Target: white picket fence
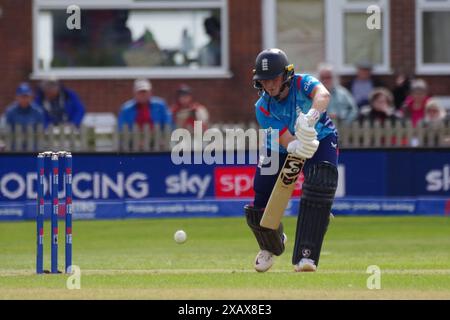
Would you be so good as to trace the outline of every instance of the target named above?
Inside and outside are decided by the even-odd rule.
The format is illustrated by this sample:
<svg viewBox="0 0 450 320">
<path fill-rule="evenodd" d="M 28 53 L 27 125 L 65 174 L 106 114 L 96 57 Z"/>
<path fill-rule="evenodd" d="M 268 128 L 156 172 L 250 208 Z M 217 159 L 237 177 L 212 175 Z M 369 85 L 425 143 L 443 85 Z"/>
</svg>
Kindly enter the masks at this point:
<svg viewBox="0 0 450 320">
<path fill-rule="evenodd" d="M 17 126 L 13 129 L 7 126 L 0 129 L 0 151 L 7 152 L 32 152 L 48 150 L 70 150 L 74 152 L 146 152 L 169 151 L 178 143 L 171 140 L 172 131 L 170 127 L 152 126 L 144 126 L 141 130 L 137 125 L 130 129 L 126 125 L 120 132 L 116 126 L 102 127 L 82 126 L 78 128 L 72 125 L 61 125 L 59 126 L 50 126 L 45 129 L 40 125 L 35 128 L 31 126 L 25 127 Z M 450 121 L 446 120 L 441 126 L 430 128 L 421 125 L 413 128 L 411 121 L 398 121 L 393 124 L 389 122 L 382 123 L 378 122 L 355 122 L 348 126 L 341 124 L 337 124 L 339 135 L 339 144 L 341 148 L 397 148 L 410 147 L 443 148 L 450 147 Z M 259 134 L 257 143 L 250 143 L 249 139 L 235 140 L 226 139 L 227 133 L 237 130 L 258 129 L 257 123 L 217 123 L 210 126 L 210 133 L 223 134 L 223 151 L 232 149 L 243 150 L 256 149 L 261 143 L 261 138 Z M 197 141 L 191 140 L 191 147 L 198 146 L 202 149 L 208 144 L 203 135 L 197 136 Z"/>
<path fill-rule="evenodd" d="M 339 135 L 339 143 L 341 147 L 348 148 L 391 148 L 412 147 L 441 148 L 450 147 L 450 120 L 447 120 L 438 126 L 428 126 L 421 124 L 414 127 L 411 120 L 399 120 L 394 123 L 387 121 L 383 123 L 376 121 L 372 123 L 368 121 L 361 122 L 354 122 L 350 125 L 337 124 Z"/>
</svg>

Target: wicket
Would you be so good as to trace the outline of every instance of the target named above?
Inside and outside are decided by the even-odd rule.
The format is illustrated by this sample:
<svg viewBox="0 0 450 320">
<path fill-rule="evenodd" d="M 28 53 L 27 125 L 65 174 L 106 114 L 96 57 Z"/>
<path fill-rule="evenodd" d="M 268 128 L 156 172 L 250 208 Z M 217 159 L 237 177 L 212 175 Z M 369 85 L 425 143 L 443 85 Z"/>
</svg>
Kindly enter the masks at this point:
<svg viewBox="0 0 450 320">
<path fill-rule="evenodd" d="M 48 271 L 44 271 L 43 262 L 43 246 L 44 242 L 43 238 L 44 232 L 44 199 L 45 195 L 44 186 L 45 164 L 45 159 L 50 157 L 51 163 L 50 183 L 51 185 L 51 201 L 52 205 L 51 220 L 51 273 L 60 273 L 58 270 L 58 224 L 59 202 L 58 192 L 59 166 L 59 158 L 64 159 L 63 163 L 64 167 L 65 204 L 65 273 L 72 273 L 72 156 L 70 152 L 62 151 L 55 152 L 49 151 L 38 153 L 37 160 L 37 212 L 36 216 L 37 236 L 37 246 L 36 269 L 36 274 L 48 273 Z"/>
</svg>

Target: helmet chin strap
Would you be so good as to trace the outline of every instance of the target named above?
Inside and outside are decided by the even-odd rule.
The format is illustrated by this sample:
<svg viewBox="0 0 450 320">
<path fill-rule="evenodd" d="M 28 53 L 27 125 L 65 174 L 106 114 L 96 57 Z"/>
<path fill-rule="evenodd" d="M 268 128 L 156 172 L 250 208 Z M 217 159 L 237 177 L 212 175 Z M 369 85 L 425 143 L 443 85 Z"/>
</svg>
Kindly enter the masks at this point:
<svg viewBox="0 0 450 320">
<path fill-rule="evenodd" d="M 291 75 L 291 73 L 286 73 L 285 75 L 285 79 L 282 84 L 279 91 L 278 95 L 274 97 L 273 98 L 278 102 L 282 100 L 281 97 L 281 95 L 286 88 L 290 86 L 293 75 L 293 70 Z"/>
<path fill-rule="evenodd" d="M 278 95 L 277 95 L 273 97 L 267 92 L 261 84 L 256 82 L 254 83 L 254 87 L 258 89 L 259 91 L 259 95 L 261 96 L 263 92 L 266 92 L 269 96 L 273 98 L 278 102 L 282 100 L 281 97 L 281 95 L 286 88 L 290 86 L 293 74 L 291 75 L 287 75 L 286 78 L 281 85 Z"/>
<path fill-rule="evenodd" d="M 288 83 L 286 82 L 284 82 L 281 87 L 277 96 L 273 97 L 277 102 L 281 101 L 282 99 L 281 100 L 281 95 L 286 88 L 288 87 Z"/>
</svg>

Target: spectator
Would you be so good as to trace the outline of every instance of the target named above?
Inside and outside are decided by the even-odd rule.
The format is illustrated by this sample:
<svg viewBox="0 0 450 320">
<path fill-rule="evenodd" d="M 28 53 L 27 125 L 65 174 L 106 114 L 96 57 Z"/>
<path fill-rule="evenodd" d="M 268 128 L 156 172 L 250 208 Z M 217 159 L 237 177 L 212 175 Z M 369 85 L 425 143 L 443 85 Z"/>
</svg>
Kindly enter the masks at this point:
<svg viewBox="0 0 450 320">
<path fill-rule="evenodd" d="M 369 103 L 369 95 L 375 88 L 380 87 L 384 85 L 372 78 L 372 65 L 367 62 L 362 62 L 357 65 L 357 74 L 355 78 L 351 80 L 348 86 L 349 91 L 351 92 L 354 98 L 356 103 L 359 108 Z"/>
<path fill-rule="evenodd" d="M 39 124 L 44 124 L 44 116 L 39 106 L 33 102 L 33 93 L 31 87 L 26 83 L 21 83 L 16 90 L 16 101 L 11 104 L 7 109 L 5 113 L 6 123 L 14 129 L 16 125 L 20 125 L 24 127 L 31 125 L 35 128 Z"/>
<path fill-rule="evenodd" d="M 56 125 L 67 123 L 71 123 L 79 127 L 83 119 L 85 112 L 85 107 L 75 92 L 65 87 L 55 78 L 50 78 L 42 82 L 37 94 L 35 101 L 43 110 L 44 112 L 45 125 L 51 124 Z"/>
<path fill-rule="evenodd" d="M 403 73 L 399 73 L 396 75 L 395 82 L 395 86 L 393 90 L 394 102 L 396 109 L 399 110 L 401 109 L 406 98 L 410 90 L 410 82 L 411 82 L 408 76 L 407 76 Z"/>
<path fill-rule="evenodd" d="M 204 25 L 206 33 L 210 36 L 210 40 L 205 46 L 200 49 L 199 56 L 199 64 L 203 66 L 221 66 L 221 27 L 219 19 L 213 16 L 212 16 L 204 20 Z"/>
<path fill-rule="evenodd" d="M 360 113 L 360 120 L 369 120 L 372 122 L 378 120 L 382 123 L 387 120 L 393 121 L 398 118 L 395 110 L 393 97 L 390 91 L 385 88 L 375 88 L 371 93 L 369 97 L 369 105 L 363 106 Z"/>
<path fill-rule="evenodd" d="M 175 125 L 179 128 L 183 128 L 187 129 L 192 132 L 194 125 L 194 121 L 202 121 L 202 128 L 207 130 L 208 124 L 209 114 L 206 108 L 202 105 L 194 100 L 191 88 L 184 84 L 177 89 L 176 96 L 176 101 L 171 108 L 174 119 Z"/>
<path fill-rule="evenodd" d="M 416 79 L 411 82 L 411 93 L 406 99 L 402 108 L 404 116 L 411 119 L 414 127 L 416 126 L 418 122 L 424 118 L 425 114 L 425 107 L 430 98 L 431 98 L 428 94 L 427 86 L 426 82 L 422 79 Z"/>
<path fill-rule="evenodd" d="M 327 89 L 331 95 L 329 104 L 327 108 L 327 112 L 328 116 L 332 119 L 336 119 L 343 122 L 347 124 L 351 123 L 358 115 L 358 109 L 356 104 L 352 96 L 348 90 L 342 86 L 337 83 L 336 74 L 335 76 L 333 68 L 331 65 L 321 64 L 318 71 L 319 75 L 319 79 L 322 83 Z"/>
<path fill-rule="evenodd" d="M 446 117 L 446 110 L 441 106 L 437 100 L 433 99 L 429 99 L 425 107 L 425 114 L 423 120 L 420 122 L 423 123 L 426 127 L 433 128 L 437 128 L 443 125 L 444 120 Z"/>
<path fill-rule="evenodd" d="M 164 100 L 158 97 L 152 95 L 152 86 L 149 80 L 143 79 L 137 79 L 134 83 L 134 98 L 124 103 L 121 107 L 118 119 L 120 131 L 126 123 L 130 129 L 136 124 L 141 128 L 146 124 L 149 124 L 152 128 L 154 124 L 158 124 L 162 127 L 166 125 L 172 126 L 172 116 Z"/>
</svg>

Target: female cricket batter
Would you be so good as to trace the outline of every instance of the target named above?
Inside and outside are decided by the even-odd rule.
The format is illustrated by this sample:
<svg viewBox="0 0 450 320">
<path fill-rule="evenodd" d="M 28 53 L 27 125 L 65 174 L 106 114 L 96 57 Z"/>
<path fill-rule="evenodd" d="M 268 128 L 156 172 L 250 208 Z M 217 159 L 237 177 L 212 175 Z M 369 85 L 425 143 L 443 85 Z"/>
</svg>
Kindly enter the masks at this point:
<svg viewBox="0 0 450 320">
<path fill-rule="evenodd" d="M 294 74 L 294 67 L 288 61 L 286 54 L 281 49 L 267 49 L 257 55 L 253 79 L 254 87 L 260 91 L 260 99 L 255 103 L 257 120 L 262 129 L 266 129 L 266 148 L 276 145 L 276 150 L 267 151 L 279 155 L 279 164 L 278 173 L 271 175 L 261 174 L 261 166 L 267 166 L 262 159 L 259 164 L 254 179 L 255 198 L 253 204 L 245 206 L 246 219 L 255 236 L 260 248 L 255 260 L 255 269 L 259 272 L 266 272 L 273 264 L 273 255 L 280 256 L 285 248 L 284 244 L 286 237 L 281 223 L 278 231 L 262 227 L 259 224 L 275 183 L 288 153 L 292 153 L 307 160 L 303 170 L 305 179 L 302 188 L 302 195 L 299 210 L 292 261 L 296 271 L 316 271 L 318 265 L 322 243 L 328 226 L 331 208 L 334 198 L 338 180 L 337 165 L 337 132 L 332 122 L 325 113 L 330 95 L 326 88 L 315 78 L 307 74 Z M 279 130 L 278 143 L 270 143 L 270 137 L 268 133 L 275 129 Z"/>
</svg>

